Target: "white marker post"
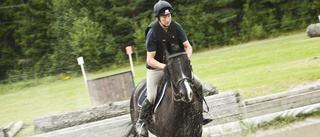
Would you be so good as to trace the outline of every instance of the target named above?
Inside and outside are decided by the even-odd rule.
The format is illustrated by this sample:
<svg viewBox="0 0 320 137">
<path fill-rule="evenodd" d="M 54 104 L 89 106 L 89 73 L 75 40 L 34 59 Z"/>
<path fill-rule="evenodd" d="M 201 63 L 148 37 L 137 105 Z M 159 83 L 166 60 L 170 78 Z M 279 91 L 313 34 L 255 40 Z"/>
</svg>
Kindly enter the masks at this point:
<svg viewBox="0 0 320 137">
<path fill-rule="evenodd" d="M 86 74 L 85 75 L 84 65 L 83 67 L 84 62 L 83 57 L 78 57 L 77 59 L 78 63 L 81 67 L 82 72 L 84 79 L 86 87 L 88 88 Z"/>
<path fill-rule="evenodd" d="M 132 47 L 131 46 L 127 46 L 126 49 L 126 53 L 128 54 L 130 62 L 131 68 L 131 70 L 134 78 L 134 71 L 132 59 L 132 54 L 131 56 L 132 52 Z"/>
<path fill-rule="evenodd" d="M 319 19 L 319 23 L 320 21 L 320 15 L 318 17 Z"/>
</svg>

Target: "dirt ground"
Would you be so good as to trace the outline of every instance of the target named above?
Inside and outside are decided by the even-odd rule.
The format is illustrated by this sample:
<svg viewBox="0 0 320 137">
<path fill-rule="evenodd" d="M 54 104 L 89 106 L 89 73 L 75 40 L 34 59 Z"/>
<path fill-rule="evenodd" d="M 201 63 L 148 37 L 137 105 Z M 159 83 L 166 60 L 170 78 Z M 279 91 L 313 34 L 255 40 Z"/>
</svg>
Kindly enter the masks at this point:
<svg viewBox="0 0 320 137">
<path fill-rule="evenodd" d="M 309 117 L 302 121 L 298 121 L 287 125 L 287 126 L 281 128 L 275 129 L 262 130 L 258 130 L 254 135 L 250 135 L 250 137 L 319 137 L 320 135 L 320 116 L 317 116 L 313 117 Z"/>
</svg>

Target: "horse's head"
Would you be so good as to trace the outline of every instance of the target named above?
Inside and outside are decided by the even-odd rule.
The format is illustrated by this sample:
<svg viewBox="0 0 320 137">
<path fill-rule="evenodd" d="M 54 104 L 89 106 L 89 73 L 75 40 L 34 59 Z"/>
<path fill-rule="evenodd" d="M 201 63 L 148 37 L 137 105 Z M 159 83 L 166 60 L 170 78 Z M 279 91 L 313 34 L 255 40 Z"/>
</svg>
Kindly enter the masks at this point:
<svg viewBox="0 0 320 137">
<path fill-rule="evenodd" d="M 181 53 L 176 53 L 169 56 L 167 66 L 166 64 L 165 73 L 165 77 L 172 82 L 172 84 L 177 90 L 178 88 L 179 93 L 174 93 L 179 96 L 180 96 L 182 101 L 189 102 L 191 102 L 193 95 L 192 87 L 193 87 L 192 73 L 192 69 L 190 63 L 190 61 L 187 55 L 187 53 L 183 52 L 179 52 Z"/>
</svg>

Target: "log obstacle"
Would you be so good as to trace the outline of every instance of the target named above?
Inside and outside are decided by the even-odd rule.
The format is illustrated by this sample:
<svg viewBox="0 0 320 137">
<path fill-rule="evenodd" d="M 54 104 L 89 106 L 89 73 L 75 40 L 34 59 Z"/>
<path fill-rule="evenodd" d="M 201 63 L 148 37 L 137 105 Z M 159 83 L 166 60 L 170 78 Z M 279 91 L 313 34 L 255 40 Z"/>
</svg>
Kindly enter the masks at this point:
<svg viewBox="0 0 320 137">
<path fill-rule="evenodd" d="M 20 121 L 16 123 L 12 122 L 7 125 L 3 130 L 1 126 L 0 128 L 0 137 L 14 137 L 22 128 L 24 124 L 23 121 Z"/>
<path fill-rule="evenodd" d="M 39 131 L 47 132 L 61 129 L 71 127 L 88 123 L 102 120 L 118 116 L 124 115 L 129 113 L 129 104 L 130 104 L 128 100 L 124 101 L 122 101 L 110 103 L 107 103 L 107 104 L 89 108 L 79 110 L 66 113 L 58 115 L 49 116 L 41 117 L 37 117 L 33 120 L 34 130 Z"/>
</svg>

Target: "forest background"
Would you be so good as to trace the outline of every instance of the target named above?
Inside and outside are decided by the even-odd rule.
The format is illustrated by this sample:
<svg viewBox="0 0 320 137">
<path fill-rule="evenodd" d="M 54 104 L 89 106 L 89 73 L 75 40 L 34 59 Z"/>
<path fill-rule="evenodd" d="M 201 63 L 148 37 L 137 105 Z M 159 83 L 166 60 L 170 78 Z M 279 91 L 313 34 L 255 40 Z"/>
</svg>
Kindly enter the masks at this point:
<svg viewBox="0 0 320 137">
<path fill-rule="evenodd" d="M 152 22 L 156 19 L 153 15 L 153 5 L 159 0 L 126 0 L 124 1 L 114 0 L 22 0 L 18 1 L 6 0 L 0 0 L 0 83 L 6 83 L 54 75 L 69 75 L 80 69 L 76 60 L 80 55 L 84 57 L 87 71 L 92 72 L 107 68 L 111 68 L 128 63 L 125 47 L 132 46 L 135 53 L 134 59 L 143 62 L 146 55 L 144 31 L 148 24 Z M 195 52 L 210 48 L 216 48 L 228 45 L 233 45 L 258 39 L 262 39 L 279 35 L 282 33 L 304 29 L 312 23 L 318 22 L 318 16 L 320 13 L 320 1 L 315 0 L 214 0 L 168 0 L 174 8 L 173 19 L 181 24 Z"/>
</svg>

